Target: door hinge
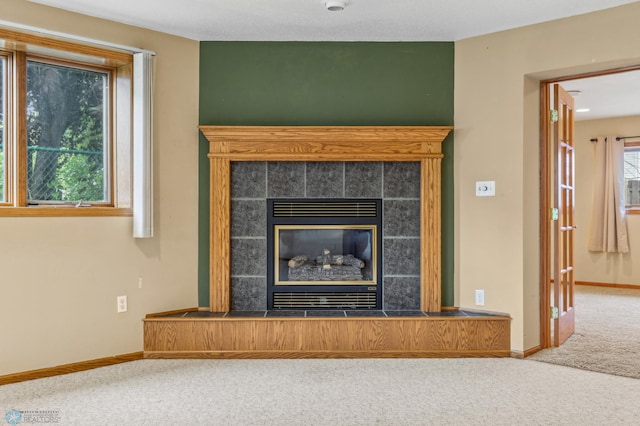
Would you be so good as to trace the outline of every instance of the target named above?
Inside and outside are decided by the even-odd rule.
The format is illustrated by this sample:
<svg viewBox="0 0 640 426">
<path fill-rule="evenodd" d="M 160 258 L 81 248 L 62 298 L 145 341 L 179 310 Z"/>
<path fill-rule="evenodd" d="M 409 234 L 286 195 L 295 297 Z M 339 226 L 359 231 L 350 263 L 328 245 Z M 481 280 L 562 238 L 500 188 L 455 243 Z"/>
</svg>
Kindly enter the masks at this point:
<svg viewBox="0 0 640 426">
<path fill-rule="evenodd" d="M 559 218 L 559 212 L 558 208 L 554 208 L 556 207 L 552 208 L 551 209 L 551 220 L 554 221 L 558 220 Z"/>
<path fill-rule="evenodd" d="M 550 121 L 556 123 L 554 122 L 558 122 L 559 116 L 558 110 L 554 109 L 553 109 L 551 110 L 550 111 Z"/>
<path fill-rule="evenodd" d="M 559 311 L 558 307 L 552 306 L 550 308 L 550 315 L 551 319 L 558 319 L 559 317 Z"/>
</svg>

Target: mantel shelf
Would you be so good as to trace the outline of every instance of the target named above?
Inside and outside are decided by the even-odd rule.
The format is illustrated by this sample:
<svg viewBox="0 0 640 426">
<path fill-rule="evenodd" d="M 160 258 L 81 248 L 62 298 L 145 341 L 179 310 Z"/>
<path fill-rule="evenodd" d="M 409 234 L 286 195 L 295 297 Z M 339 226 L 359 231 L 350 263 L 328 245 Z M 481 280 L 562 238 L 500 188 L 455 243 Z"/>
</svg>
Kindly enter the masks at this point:
<svg viewBox="0 0 640 426">
<path fill-rule="evenodd" d="M 210 142 L 209 158 L 225 158 L 235 161 L 254 161 L 258 160 L 279 161 L 417 161 L 423 158 L 438 158 L 442 156 L 441 143 L 452 130 L 451 126 L 333 126 L 329 127 L 317 126 L 200 126 L 200 130 Z"/>
</svg>

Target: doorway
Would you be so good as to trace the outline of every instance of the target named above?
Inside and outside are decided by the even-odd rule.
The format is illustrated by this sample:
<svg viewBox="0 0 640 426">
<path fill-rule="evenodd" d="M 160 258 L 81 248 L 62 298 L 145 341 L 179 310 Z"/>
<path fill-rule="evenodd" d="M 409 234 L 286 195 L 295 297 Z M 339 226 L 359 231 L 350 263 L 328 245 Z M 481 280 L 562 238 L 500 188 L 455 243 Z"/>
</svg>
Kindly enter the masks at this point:
<svg viewBox="0 0 640 426">
<path fill-rule="evenodd" d="M 554 156 L 554 140 L 552 136 L 553 125 L 549 115 L 553 104 L 553 84 L 561 84 L 576 99 L 576 111 L 581 111 L 586 101 L 599 103 L 597 108 L 584 112 L 576 112 L 575 120 L 596 120 L 627 115 L 640 115 L 640 111 L 627 110 L 615 108 L 624 103 L 617 98 L 628 95 L 629 87 L 623 83 L 629 78 L 640 80 L 640 66 L 634 66 L 569 76 L 541 81 L 540 86 L 541 99 L 540 104 L 540 245 L 541 252 L 540 299 L 540 349 L 552 346 L 554 333 L 555 332 L 552 319 L 553 281 L 553 261 L 556 248 L 553 238 L 553 223 L 551 219 L 554 193 L 554 169 L 552 160 Z M 588 222 L 585 218 L 585 212 L 581 211 L 578 217 L 579 230 L 576 244 L 586 246 L 584 241 L 586 237 Z M 576 192 L 584 198 L 590 199 L 591 185 L 580 187 L 580 179 L 577 179 Z M 578 142 L 577 152 L 584 147 L 585 142 L 582 137 Z M 586 86 L 586 91 L 579 89 Z M 636 97 L 640 95 L 638 90 Z"/>
</svg>

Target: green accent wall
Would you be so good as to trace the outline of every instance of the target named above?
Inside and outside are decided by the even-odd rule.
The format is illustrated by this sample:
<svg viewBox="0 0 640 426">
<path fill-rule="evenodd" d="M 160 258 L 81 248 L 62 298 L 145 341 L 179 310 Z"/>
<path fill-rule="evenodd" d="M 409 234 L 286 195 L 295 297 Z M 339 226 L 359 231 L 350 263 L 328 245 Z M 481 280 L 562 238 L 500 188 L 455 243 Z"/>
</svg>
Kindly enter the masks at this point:
<svg viewBox="0 0 640 426">
<path fill-rule="evenodd" d="M 454 42 L 412 42 L 408 43 L 346 42 L 201 42 L 200 48 L 199 124 L 205 125 L 453 125 L 454 75 Z M 453 136 L 449 135 L 443 144 L 444 158 L 442 166 L 442 299 L 445 306 L 453 306 L 453 216 Z M 199 165 L 199 306 L 209 306 L 208 255 L 209 182 L 208 143 L 200 134 Z"/>
</svg>

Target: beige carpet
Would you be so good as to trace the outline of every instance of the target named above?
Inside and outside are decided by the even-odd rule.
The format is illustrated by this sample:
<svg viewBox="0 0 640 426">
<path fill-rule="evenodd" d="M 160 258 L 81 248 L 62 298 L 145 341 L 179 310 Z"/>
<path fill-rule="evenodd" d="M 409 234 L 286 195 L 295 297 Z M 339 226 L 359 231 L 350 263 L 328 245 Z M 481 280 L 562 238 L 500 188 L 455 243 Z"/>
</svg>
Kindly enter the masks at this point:
<svg viewBox="0 0 640 426">
<path fill-rule="evenodd" d="M 61 425 L 98 426 L 218 425 L 223 426 L 364 426 L 485 425 L 489 426 L 534 425 L 638 425 L 640 421 L 640 380 L 598 373 L 539 362 L 509 358 L 490 359 L 427 359 L 197 360 L 143 360 L 62 376 L 0 386 L 0 424 L 4 424 L 5 416 L 23 419 L 22 426 L 35 414 L 49 415 Z"/>
<path fill-rule="evenodd" d="M 528 359 L 622 376 L 640 378 L 640 290 L 582 286 L 576 286 L 576 331 L 561 347 L 545 349 L 527 358 Z"/>
</svg>

